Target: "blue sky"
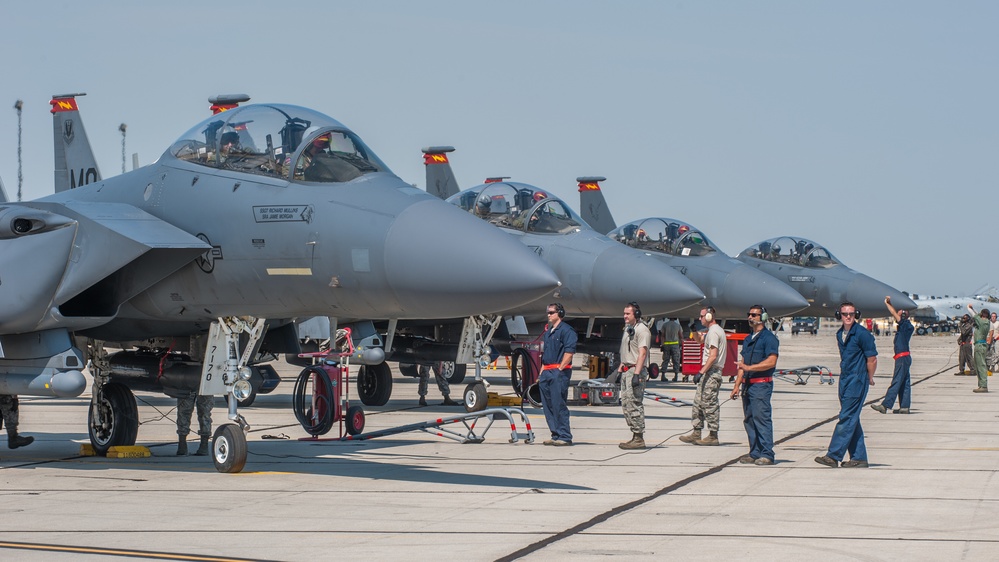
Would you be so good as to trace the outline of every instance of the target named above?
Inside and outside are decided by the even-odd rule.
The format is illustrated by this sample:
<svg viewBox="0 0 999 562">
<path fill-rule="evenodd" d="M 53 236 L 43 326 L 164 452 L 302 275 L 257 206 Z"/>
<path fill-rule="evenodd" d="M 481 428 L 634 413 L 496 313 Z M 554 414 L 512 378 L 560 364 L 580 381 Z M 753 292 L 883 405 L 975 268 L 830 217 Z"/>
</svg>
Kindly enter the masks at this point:
<svg viewBox="0 0 999 562">
<path fill-rule="evenodd" d="M 121 173 L 121 122 L 128 124 L 127 150 L 147 165 L 189 127 L 206 116 L 211 94 L 245 92 L 258 102 L 290 102 L 320 110 L 354 129 L 400 177 L 423 187 L 421 146 L 454 144 L 453 167 L 463 188 L 498 174 L 543 187 L 578 207 L 575 176 L 604 175 L 604 191 L 618 223 L 648 216 L 670 216 L 696 225 L 731 256 L 763 239 L 784 235 L 804 236 L 824 245 L 846 264 L 910 293 L 964 294 L 990 282 L 999 285 L 997 153 L 999 146 L 999 2 L 727 2 L 661 1 L 607 2 L 258 2 L 56 2 L 7 6 L 0 24 L 0 44 L 6 56 L 0 74 L 0 175 L 12 199 L 17 189 L 15 100 L 23 99 L 24 199 L 40 197 L 52 190 L 51 94 L 79 91 L 87 130 L 105 176 Z M 980 240 L 992 236 L 991 250 Z"/>
</svg>

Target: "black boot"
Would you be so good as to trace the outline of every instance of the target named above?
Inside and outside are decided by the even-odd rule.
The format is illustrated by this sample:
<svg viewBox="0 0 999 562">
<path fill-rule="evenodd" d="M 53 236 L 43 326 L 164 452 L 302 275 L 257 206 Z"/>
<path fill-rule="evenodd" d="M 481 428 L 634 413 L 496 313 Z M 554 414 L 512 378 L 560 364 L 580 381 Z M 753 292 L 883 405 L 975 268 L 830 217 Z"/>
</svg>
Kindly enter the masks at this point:
<svg viewBox="0 0 999 562">
<path fill-rule="evenodd" d="M 209 451 L 209 436 L 200 436 L 200 442 L 199 447 L 193 456 L 207 456 Z"/>
<path fill-rule="evenodd" d="M 8 432 L 8 446 L 10 449 L 14 449 L 31 444 L 34 440 L 34 438 L 30 436 L 20 436 L 16 431 Z"/>
<path fill-rule="evenodd" d="M 444 402 L 440 405 L 447 406 L 457 406 L 460 404 L 459 403 L 452 400 L 449 395 L 444 395 Z"/>
<path fill-rule="evenodd" d="M 424 407 L 428 405 L 426 400 L 424 396 L 420 396 L 419 401 L 419 406 Z"/>
<path fill-rule="evenodd" d="M 176 455 L 179 456 L 186 456 L 188 453 L 188 448 L 186 440 L 186 436 L 178 436 L 178 447 Z"/>
</svg>

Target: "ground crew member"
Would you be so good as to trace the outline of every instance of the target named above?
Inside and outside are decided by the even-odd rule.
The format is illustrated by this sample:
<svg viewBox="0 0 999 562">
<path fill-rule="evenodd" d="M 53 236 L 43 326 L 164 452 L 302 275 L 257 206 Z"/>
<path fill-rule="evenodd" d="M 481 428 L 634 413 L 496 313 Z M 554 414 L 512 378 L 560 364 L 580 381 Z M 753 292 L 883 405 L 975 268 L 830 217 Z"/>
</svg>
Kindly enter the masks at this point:
<svg viewBox="0 0 999 562">
<path fill-rule="evenodd" d="M 541 372 L 538 383 L 546 421 L 553 437 L 543 443 L 547 445 L 560 446 L 572 446 L 572 439 L 569 420 L 569 411 L 566 403 L 572 368 L 572 357 L 576 350 L 577 336 L 574 330 L 562 321 L 566 312 L 560 303 L 552 303 L 547 306 L 548 325 L 543 335 L 543 348 Z"/>
<path fill-rule="evenodd" d="M 954 375 L 965 375 L 966 371 L 965 366 L 969 367 L 970 374 L 975 375 L 975 370 L 972 343 L 974 326 L 972 322 L 970 314 L 964 314 L 959 324 L 959 336 L 958 340 L 959 350 L 959 371 Z"/>
<path fill-rule="evenodd" d="M 753 305 L 747 315 L 753 333 L 744 340 L 734 388 L 731 393 L 731 399 L 738 398 L 741 387 L 744 416 L 744 423 L 751 451 L 739 459 L 741 464 L 772 465 L 775 461 L 771 399 L 773 391 L 773 376 L 779 353 L 779 340 L 771 331 L 766 329 L 766 309 L 760 305 Z"/>
<path fill-rule="evenodd" d="M 679 374 L 681 370 L 681 358 L 680 335 L 681 327 L 677 319 L 667 319 L 660 331 L 663 339 L 662 344 L 662 361 L 660 369 L 664 382 L 666 379 L 667 366 L 671 361 L 674 375 L 672 381 L 677 383 Z"/>
<path fill-rule="evenodd" d="M 453 401 L 450 397 L 449 381 L 443 373 L 443 366 L 438 362 L 433 369 L 436 383 L 444 398 L 444 402 L 441 403 L 442 406 L 456 406 L 460 403 Z M 431 369 L 431 365 L 421 365 L 418 367 L 419 381 L 418 385 L 419 403 L 420 406 L 427 406 L 426 397 L 428 390 L 429 377 Z"/>
<path fill-rule="evenodd" d="M 625 306 L 623 314 L 625 325 L 620 351 L 621 364 L 619 370 L 620 397 L 625 419 L 633 434 L 632 440 L 618 444 L 621 449 L 645 449 L 644 437 L 645 425 L 643 400 L 645 387 L 648 376 L 648 361 L 651 342 L 651 331 L 641 320 L 641 311 L 638 303 L 632 302 Z"/>
<path fill-rule="evenodd" d="M 0 416 L 2 416 L 2 423 L 6 426 L 8 435 L 8 448 L 15 449 L 24 446 L 30 445 L 35 439 L 31 436 L 22 436 L 18 434 L 19 419 L 18 396 L 4 394 L 0 396 Z"/>
<path fill-rule="evenodd" d="M 885 297 L 885 303 L 891 315 L 898 323 L 894 340 L 894 359 L 895 363 L 892 381 L 883 401 L 881 404 L 872 404 L 871 407 L 882 414 L 893 408 L 897 396 L 899 401 L 899 408 L 892 411 L 896 414 L 909 414 L 911 403 L 911 389 L 910 378 L 911 358 L 909 348 L 909 343 L 914 330 L 907 311 L 897 311 L 890 302 L 890 297 Z"/>
<path fill-rule="evenodd" d="M 695 379 L 696 390 L 691 416 L 693 428 L 692 433 L 679 437 L 682 442 L 700 445 L 719 445 L 718 437 L 720 408 L 718 394 L 722 381 L 722 369 L 726 356 L 726 338 L 724 332 L 714 317 L 715 311 L 711 306 L 701 309 L 699 320 L 707 329 L 705 333 L 699 332 L 694 337 L 703 343 L 702 365 Z M 701 432 L 706 422 L 710 434 L 702 439 Z"/>
<path fill-rule="evenodd" d="M 837 331 L 836 336 L 841 359 L 838 392 L 840 407 L 839 419 L 833 433 L 827 454 L 816 458 L 816 462 L 830 467 L 865 468 L 869 466 L 863 432 L 860 422 L 860 414 L 870 386 L 874 386 L 874 375 L 877 365 L 877 352 L 874 337 L 857 322 L 860 313 L 851 302 L 845 302 L 840 305 L 835 317 L 843 322 L 841 328 Z M 843 460 L 847 452 L 850 456 L 850 460 Z"/>
<path fill-rule="evenodd" d="M 969 303 L 967 307 L 972 315 L 972 320 L 974 324 L 973 338 L 974 344 L 974 363 L 978 378 L 978 386 L 972 392 L 981 393 L 988 393 L 988 375 L 985 358 L 988 350 L 986 341 L 990 328 L 990 313 L 988 309 L 983 309 L 980 314 L 976 315 L 974 311 L 973 305 Z"/>
<path fill-rule="evenodd" d="M 206 456 L 209 451 L 209 441 L 211 437 L 212 420 L 211 413 L 214 403 L 214 395 L 198 395 L 196 391 L 191 391 L 177 398 L 177 410 L 178 456 L 184 456 L 188 454 L 187 437 L 190 432 L 190 424 L 193 412 L 196 406 L 198 415 L 200 444 L 194 456 Z"/>
</svg>

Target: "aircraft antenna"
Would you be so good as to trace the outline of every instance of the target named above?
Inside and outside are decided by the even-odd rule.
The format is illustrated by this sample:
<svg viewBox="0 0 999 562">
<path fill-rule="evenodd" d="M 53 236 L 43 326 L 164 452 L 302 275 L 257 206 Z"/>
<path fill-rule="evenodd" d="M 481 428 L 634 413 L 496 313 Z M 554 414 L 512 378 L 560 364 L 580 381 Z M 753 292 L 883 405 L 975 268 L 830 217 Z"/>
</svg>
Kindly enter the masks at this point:
<svg viewBox="0 0 999 562">
<path fill-rule="evenodd" d="M 17 113 L 18 123 L 18 131 L 17 129 L 18 139 L 17 155 L 18 163 L 18 179 L 17 200 L 19 203 L 22 199 L 22 186 L 23 182 L 22 167 L 22 112 L 23 104 L 22 100 L 17 100 L 14 105 L 14 107 Z"/>
<path fill-rule="evenodd" d="M 126 130 L 127 126 L 125 123 L 121 123 L 119 127 L 119 131 L 121 132 L 122 138 L 121 147 L 122 145 L 122 174 L 126 173 Z"/>
</svg>

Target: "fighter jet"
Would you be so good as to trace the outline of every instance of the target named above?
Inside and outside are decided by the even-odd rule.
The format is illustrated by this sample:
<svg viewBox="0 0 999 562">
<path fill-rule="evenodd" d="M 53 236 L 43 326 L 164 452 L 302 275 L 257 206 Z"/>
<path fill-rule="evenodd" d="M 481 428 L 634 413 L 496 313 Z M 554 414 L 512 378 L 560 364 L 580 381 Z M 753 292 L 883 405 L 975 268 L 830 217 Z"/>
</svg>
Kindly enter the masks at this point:
<svg viewBox="0 0 999 562">
<path fill-rule="evenodd" d="M 756 268 L 785 282 L 801 294 L 809 303 L 809 307 L 796 313 L 800 316 L 833 317 L 841 301 L 853 302 L 861 313 L 871 317 L 885 316 L 887 311 L 884 302 L 886 296 L 890 296 L 892 304 L 897 310 L 914 310 L 917 306 L 908 296 L 888 285 L 852 269 L 843 264 L 825 248 L 805 238 L 784 236 L 763 241 L 742 251 L 735 259 Z"/>
<path fill-rule="evenodd" d="M 525 246 L 399 179 L 349 128 L 320 112 L 292 105 L 260 104 L 235 108 L 205 119 L 180 136 L 154 164 L 111 178 L 76 181 L 76 187 L 30 202 L 4 204 L 0 216 L 0 393 L 76 397 L 86 385 L 81 371 L 88 362 L 95 381 L 88 423 L 91 442 L 97 452 L 136 442 L 138 421 L 132 388 L 186 389 L 241 398 L 248 391 L 249 363 L 262 352 L 295 352 L 294 317 L 320 315 L 340 319 L 454 318 L 497 311 L 533 301 L 558 287 L 556 274 Z M 213 437 L 215 468 L 227 472 L 241 470 L 246 457 L 246 421 L 237 411 L 237 400 L 229 400 L 229 421 Z M 82 135 L 76 101 L 70 96 L 53 99 L 54 127 L 68 143 Z M 511 257 L 501 264 L 478 250 L 486 246 Z M 376 353 L 362 356 L 364 363 L 382 363 Z M 109 346 L 129 350 L 108 355 Z"/>
<path fill-rule="evenodd" d="M 583 219 L 601 231 L 606 231 L 610 238 L 626 245 L 652 254 L 693 281 L 706 296 L 705 302 L 673 313 L 678 318 L 696 318 L 701 306 L 708 304 L 714 308 L 719 318 L 745 321 L 744 315 L 750 307 L 757 304 L 765 306 L 770 316 L 776 318 L 789 315 L 808 306 L 807 302 L 793 289 L 773 277 L 760 272 L 726 255 L 698 229 L 680 220 L 656 217 L 636 220 L 616 228 L 599 184 L 607 178 L 601 177 L 577 177 Z"/>
</svg>

